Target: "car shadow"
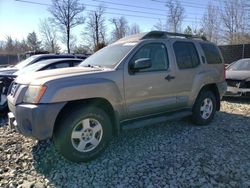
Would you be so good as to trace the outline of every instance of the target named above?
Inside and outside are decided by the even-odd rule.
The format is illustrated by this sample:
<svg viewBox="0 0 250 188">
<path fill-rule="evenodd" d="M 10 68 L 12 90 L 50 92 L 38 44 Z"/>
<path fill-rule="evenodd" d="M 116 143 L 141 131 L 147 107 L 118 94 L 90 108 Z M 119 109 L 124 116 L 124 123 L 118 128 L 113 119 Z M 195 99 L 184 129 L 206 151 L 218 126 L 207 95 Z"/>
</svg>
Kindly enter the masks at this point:
<svg viewBox="0 0 250 188">
<path fill-rule="evenodd" d="M 126 187 L 130 179 L 136 179 L 133 186 L 147 186 L 147 177 L 151 174 L 161 177 L 168 183 L 173 177 L 168 174 L 169 168 L 177 163 L 181 163 L 184 168 L 188 168 L 193 162 L 197 163 L 197 175 L 193 180 L 195 181 L 202 177 L 208 176 L 202 169 L 202 165 L 211 165 L 210 162 L 215 156 L 218 164 L 226 164 L 227 160 L 237 158 L 242 159 L 240 164 L 236 163 L 235 169 L 239 169 L 241 164 L 249 160 L 243 160 L 244 156 L 250 156 L 250 152 L 248 145 L 241 137 L 248 138 L 250 130 L 250 117 L 223 112 L 218 112 L 210 125 L 206 126 L 196 126 L 189 121 L 185 120 L 172 121 L 137 129 L 123 131 L 119 137 L 115 137 L 107 149 L 96 159 L 87 163 L 75 163 L 65 160 L 62 156 L 58 154 L 53 146 L 51 141 L 38 142 L 33 148 L 34 168 L 48 180 L 50 185 L 57 187 L 68 187 L 71 185 L 80 185 L 83 187 L 106 187 L 106 185 L 116 185 L 120 183 Z M 225 153 L 226 158 L 222 155 L 218 154 L 218 148 L 221 153 Z M 174 168 L 177 174 L 180 169 Z M 219 165 L 214 168 L 222 167 Z M 149 170 L 146 166 L 150 166 Z"/>
</svg>

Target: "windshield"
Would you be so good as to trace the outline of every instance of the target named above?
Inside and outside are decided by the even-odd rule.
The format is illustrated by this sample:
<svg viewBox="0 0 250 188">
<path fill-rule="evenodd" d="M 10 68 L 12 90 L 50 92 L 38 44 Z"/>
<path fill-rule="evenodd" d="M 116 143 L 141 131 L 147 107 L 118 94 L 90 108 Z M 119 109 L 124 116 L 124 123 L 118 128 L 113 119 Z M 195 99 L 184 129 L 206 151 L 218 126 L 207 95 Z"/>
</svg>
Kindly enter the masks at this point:
<svg viewBox="0 0 250 188">
<path fill-rule="evenodd" d="M 41 68 L 45 66 L 45 64 L 39 63 L 35 63 L 37 64 L 33 64 L 25 67 L 21 69 L 14 73 L 14 75 L 18 75 L 25 74 L 31 72 L 35 72 Z"/>
<path fill-rule="evenodd" d="M 15 64 L 15 68 L 21 69 L 26 66 L 32 61 L 36 58 L 36 56 L 32 56 L 20 62 L 16 65 Z"/>
<path fill-rule="evenodd" d="M 240 60 L 236 62 L 230 66 L 229 66 L 228 70 L 232 70 L 245 71 L 250 71 L 250 59 L 243 59 L 245 60 Z"/>
<path fill-rule="evenodd" d="M 108 46 L 100 50 L 92 55 L 82 62 L 79 66 L 98 66 L 102 67 L 113 68 L 127 55 L 130 50 L 134 47 L 135 43 L 129 43 L 125 44 L 119 44 Z"/>
</svg>

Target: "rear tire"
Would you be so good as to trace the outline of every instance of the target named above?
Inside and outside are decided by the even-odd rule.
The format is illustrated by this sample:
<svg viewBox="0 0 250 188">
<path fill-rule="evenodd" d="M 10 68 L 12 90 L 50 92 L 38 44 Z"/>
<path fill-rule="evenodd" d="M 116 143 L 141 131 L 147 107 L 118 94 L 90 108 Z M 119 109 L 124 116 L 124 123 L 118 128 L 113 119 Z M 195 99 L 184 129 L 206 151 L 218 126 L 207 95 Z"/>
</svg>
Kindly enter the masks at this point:
<svg viewBox="0 0 250 188">
<path fill-rule="evenodd" d="M 193 112 L 192 119 L 195 124 L 200 125 L 205 125 L 209 124 L 212 120 L 215 114 L 216 108 L 216 102 L 215 95 L 210 91 L 202 91 L 197 98 L 195 103 L 193 107 Z"/>
<path fill-rule="evenodd" d="M 76 109 L 75 110 L 63 115 L 66 118 L 62 118 L 57 128 L 54 133 L 53 138 L 54 143 L 57 150 L 67 159 L 74 162 L 86 162 L 91 160 L 95 158 L 102 153 L 105 148 L 112 137 L 112 125 L 110 119 L 106 113 L 102 109 L 95 107 L 88 107 L 84 108 Z"/>
</svg>

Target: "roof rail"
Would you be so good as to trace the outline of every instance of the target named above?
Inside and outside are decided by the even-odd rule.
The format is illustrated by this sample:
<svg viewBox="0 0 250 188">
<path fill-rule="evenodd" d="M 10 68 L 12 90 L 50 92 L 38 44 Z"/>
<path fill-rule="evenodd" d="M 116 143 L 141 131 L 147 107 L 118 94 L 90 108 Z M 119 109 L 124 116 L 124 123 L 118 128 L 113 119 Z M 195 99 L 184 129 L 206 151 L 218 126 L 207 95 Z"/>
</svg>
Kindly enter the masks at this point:
<svg viewBox="0 0 250 188">
<path fill-rule="evenodd" d="M 206 41 L 207 41 L 206 37 L 202 36 L 201 38 L 201 36 L 193 35 L 178 33 L 167 32 L 161 31 L 152 31 L 144 35 L 141 39 L 159 38 L 177 37 L 181 37 L 189 39 L 200 39 Z"/>
</svg>

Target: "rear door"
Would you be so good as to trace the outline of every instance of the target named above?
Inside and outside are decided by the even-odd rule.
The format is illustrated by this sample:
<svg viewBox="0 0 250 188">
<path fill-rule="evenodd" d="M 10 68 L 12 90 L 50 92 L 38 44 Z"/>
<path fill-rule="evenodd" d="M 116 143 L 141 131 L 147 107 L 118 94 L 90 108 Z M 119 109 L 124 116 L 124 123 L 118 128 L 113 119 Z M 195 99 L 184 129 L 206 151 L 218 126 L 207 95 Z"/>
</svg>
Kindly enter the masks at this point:
<svg viewBox="0 0 250 188">
<path fill-rule="evenodd" d="M 198 53 L 196 44 L 191 41 L 181 40 L 175 40 L 177 41 L 173 41 L 172 46 L 174 53 L 177 68 L 176 69 L 176 85 L 178 86 L 177 91 L 177 104 L 178 106 L 183 108 L 188 107 L 190 98 L 194 97 L 196 96 L 192 96 L 192 91 L 196 84 L 197 74 L 198 76 L 201 72 L 201 65 L 200 67 L 201 62 L 200 60 L 201 58 Z M 197 87 L 199 87 L 198 84 Z"/>
</svg>

